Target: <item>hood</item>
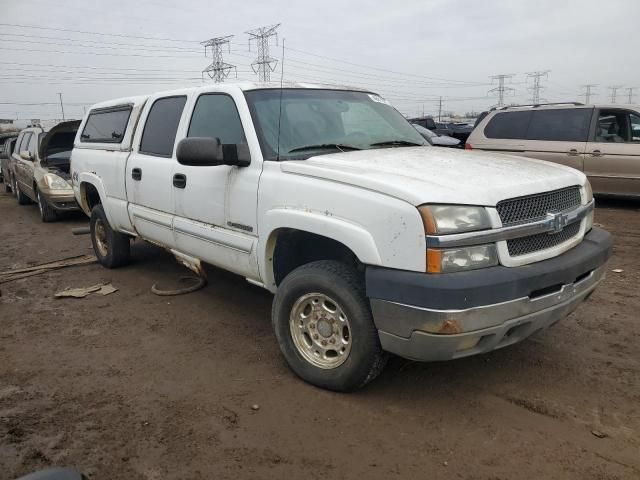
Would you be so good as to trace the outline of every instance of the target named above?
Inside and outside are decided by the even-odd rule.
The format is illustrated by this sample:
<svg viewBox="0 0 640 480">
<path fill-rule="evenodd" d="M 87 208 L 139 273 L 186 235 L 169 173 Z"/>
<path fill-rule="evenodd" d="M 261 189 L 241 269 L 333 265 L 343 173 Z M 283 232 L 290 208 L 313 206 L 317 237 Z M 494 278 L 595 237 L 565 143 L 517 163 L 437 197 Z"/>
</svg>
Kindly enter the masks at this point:
<svg viewBox="0 0 640 480">
<path fill-rule="evenodd" d="M 426 147 L 404 147 L 356 151 L 316 156 L 305 160 L 281 162 L 281 169 L 285 172 L 336 181 L 383 193 L 406 201 L 416 206 L 425 203 L 441 203 L 495 206 L 500 200 L 557 189 L 573 185 L 582 185 L 585 181 L 584 175 L 578 171 L 558 164 L 495 153 Z"/>
<path fill-rule="evenodd" d="M 60 138 L 59 134 L 71 134 L 75 135 L 80 125 L 81 121 L 79 120 L 73 120 L 59 123 L 52 128 L 45 134 L 40 143 L 38 151 L 40 159 L 44 159 L 53 139 L 57 137 Z M 70 151 L 73 146 L 73 140 L 72 138 L 69 148 Z M 60 145 L 56 145 L 57 148 Z"/>
</svg>

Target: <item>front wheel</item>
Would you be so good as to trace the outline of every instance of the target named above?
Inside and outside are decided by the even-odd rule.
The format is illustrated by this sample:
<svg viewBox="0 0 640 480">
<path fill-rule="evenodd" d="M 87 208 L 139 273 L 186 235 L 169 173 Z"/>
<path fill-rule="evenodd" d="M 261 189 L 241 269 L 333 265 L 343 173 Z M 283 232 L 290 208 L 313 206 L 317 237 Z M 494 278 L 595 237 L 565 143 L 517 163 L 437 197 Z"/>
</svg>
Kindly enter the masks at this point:
<svg viewBox="0 0 640 480">
<path fill-rule="evenodd" d="M 361 279 L 356 270 L 336 261 L 317 261 L 297 268 L 286 277 L 279 287 L 273 302 L 272 319 L 276 336 L 283 354 L 291 369 L 304 380 L 314 385 L 336 391 L 350 391 L 361 387 L 373 379 L 382 371 L 387 359 L 386 353 L 382 350 Z"/>
<path fill-rule="evenodd" d="M 96 256 L 99 262 L 104 266 L 108 268 L 115 268 L 129 263 L 130 255 L 130 241 L 129 237 L 112 229 L 107 219 L 101 204 L 97 204 L 91 211 L 90 228 L 91 239 Z"/>
<path fill-rule="evenodd" d="M 56 221 L 58 217 L 57 213 L 47 202 L 43 197 L 39 190 L 36 190 L 37 201 L 42 222 L 51 222 Z"/>
</svg>

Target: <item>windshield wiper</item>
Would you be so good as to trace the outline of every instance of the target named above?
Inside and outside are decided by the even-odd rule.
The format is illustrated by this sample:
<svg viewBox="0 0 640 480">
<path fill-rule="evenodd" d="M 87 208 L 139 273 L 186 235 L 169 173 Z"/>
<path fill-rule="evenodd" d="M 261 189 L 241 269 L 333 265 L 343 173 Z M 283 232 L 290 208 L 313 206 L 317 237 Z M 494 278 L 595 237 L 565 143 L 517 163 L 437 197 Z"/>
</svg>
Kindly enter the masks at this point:
<svg viewBox="0 0 640 480">
<path fill-rule="evenodd" d="M 299 152 L 304 151 L 310 150 L 327 149 L 350 150 L 361 150 L 361 148 L 355 146 L 337 143 L 327 143 L 323 144 L 318 144 L 302 146 L 291 149 L 287 153 Z"/>
<path fill-rule="evenodd" d="M 424 146 L 424 144 L 414 142 L 405 140 L 395 139 L 397 140 L 389 140 L 370 144 L 370 147 L 385 146 Z"/>
</svg>

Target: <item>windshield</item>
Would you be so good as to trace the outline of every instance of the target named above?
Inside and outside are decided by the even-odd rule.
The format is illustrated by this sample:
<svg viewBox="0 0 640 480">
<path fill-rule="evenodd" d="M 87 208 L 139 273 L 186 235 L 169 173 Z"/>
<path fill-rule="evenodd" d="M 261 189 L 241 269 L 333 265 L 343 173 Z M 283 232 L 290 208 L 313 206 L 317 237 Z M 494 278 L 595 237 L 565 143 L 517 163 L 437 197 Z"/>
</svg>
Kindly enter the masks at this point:
<svg viewBox="0 0 640 480">
<path fill-rule="evenodd" d="M 282 114 L 279 120 L 281 89 L 265 89 L 245 92 L 265 160 L 278 160 L 278 127 L 280 123 L 279 154 L 280 160 L 307 158 L 314 155 L 351 150 L 418 145 L 429 145 L 398 111 L 377 95 L 364 92 L 337 90 L 303 89 L 282 89 Z"/>
</svg>

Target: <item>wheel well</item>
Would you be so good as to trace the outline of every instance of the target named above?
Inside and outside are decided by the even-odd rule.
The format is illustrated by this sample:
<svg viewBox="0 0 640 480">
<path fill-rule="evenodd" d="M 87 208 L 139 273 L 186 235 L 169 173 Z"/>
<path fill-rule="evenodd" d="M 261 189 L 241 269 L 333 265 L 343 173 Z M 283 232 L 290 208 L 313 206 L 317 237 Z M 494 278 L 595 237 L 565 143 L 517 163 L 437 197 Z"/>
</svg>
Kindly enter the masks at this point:
<svg viewBox="0 0 640 480">
<path fill-rule="evenodd" d="M 95 205 L 101 204 L 101 199 L 98 191 L 95 186 L 84 181 L 81 185 L 81 197 L 87 211 L 91 213 L 91 211 Z"/>
<path fill-rule="evenodd" d="M 353 251 L 343 244 L 330 238 L 316 234 L 298 230 L 282 229 L 277 234 L 272 260 L 274 280 L 277 286 L 294 269 L 305 264 L 321 260 L 336 260 L 360 270 L 363 266 Z"/>
</svg>

